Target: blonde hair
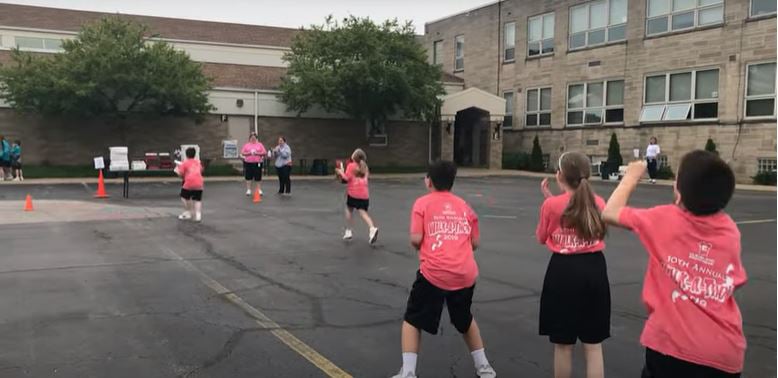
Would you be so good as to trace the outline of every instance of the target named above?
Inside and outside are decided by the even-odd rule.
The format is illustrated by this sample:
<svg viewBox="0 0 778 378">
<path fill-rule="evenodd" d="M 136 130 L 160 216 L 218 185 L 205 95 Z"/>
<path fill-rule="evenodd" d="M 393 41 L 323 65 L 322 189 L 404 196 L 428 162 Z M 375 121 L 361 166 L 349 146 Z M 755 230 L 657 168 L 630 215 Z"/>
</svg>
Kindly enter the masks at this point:
<svg viewBox="0 0 778 378">
<path fill-rule="evenodd" d="M 352 153 L 352 160 L 359 165 L 355 173 L 357 177 L 364 177 L 368 175 L 369 169 L 366 160 L 366 153 L 362 149 L 358 148 Z"/>
<path fill-rule="evenodd" d="M 567 206 L 562 215 L 562 226 L 574 229 L 577 235 L 587 241 L 601 240 L 605 236 L 607 231 L 606 226 L 601 217 L 600 211 L 596 204 L 594 193 L 589 182 L 591 171 L 590 159 L 579 152 L 563 153 L 559 160 L 559 170 L 561 178 L 568 187 L 574 191 Z"/>
</svg>

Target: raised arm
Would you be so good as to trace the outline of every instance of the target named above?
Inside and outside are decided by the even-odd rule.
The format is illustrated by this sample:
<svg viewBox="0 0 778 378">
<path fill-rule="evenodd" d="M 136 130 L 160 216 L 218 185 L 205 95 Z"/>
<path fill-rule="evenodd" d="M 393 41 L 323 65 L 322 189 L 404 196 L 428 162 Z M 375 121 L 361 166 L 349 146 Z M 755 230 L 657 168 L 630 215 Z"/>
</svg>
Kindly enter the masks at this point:
<svg viewBox="0 0 778 378">
<path fill-rule="evenodd" d="M 618 186 L 610 196 L 602 213 L 602 218 L 607 224 L 624 227 L 620 222 L 620 215 L 622 210 L 627 204 L 630 196 L 637 186 L 647 167 L 646 161 L 641 160 L 630 163 L 627 168 L 625 175 Z"/>
</svg>

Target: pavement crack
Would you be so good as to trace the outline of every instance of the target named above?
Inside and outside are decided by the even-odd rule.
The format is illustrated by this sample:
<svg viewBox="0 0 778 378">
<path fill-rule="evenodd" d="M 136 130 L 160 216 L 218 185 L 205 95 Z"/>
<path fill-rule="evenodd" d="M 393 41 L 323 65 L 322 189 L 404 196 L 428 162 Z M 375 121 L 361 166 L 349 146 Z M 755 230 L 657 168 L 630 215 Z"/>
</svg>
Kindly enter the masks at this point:
<svg viewBox="0 0 778 378">
<path fill-rule="evenodd" d="M 250 332 L 257 332 L 268 331 L 264 328 L 245 328 L 243 329 L 239 329 L 233 332 L 223 345 L 221 349 L 213 356 L 204 361 L 201 365 L 178 376 L 185 378 L 195 376 L 202 371 L 218 364 L 230 357 L 232 353 L 237 346 L 246 334 Z"/>
</svg>

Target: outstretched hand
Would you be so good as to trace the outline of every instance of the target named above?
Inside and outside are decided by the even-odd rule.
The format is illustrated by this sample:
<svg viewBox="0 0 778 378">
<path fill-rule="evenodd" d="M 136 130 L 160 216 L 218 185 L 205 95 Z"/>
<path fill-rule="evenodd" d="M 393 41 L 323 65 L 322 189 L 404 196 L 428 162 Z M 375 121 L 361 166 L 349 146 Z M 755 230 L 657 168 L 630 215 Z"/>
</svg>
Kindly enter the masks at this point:
<svg viewBox="0 0 778 378">
<path fill-rule="evenodd" d="M 645 173 L 647 169 L 647 162 L 644 160 L 637 160 L 630 163 L 627 168 L 624 178 L 631 180 L 635 182 L 639 182 Z"/>
<path fill-rule="evenodd" d="M 550 191 L 549 186 L 548 178 L 544 178 L 541 183 L 541 191 L 543 194 L 545 199 L 553 196 L 553 193 Z"/>
</svg>

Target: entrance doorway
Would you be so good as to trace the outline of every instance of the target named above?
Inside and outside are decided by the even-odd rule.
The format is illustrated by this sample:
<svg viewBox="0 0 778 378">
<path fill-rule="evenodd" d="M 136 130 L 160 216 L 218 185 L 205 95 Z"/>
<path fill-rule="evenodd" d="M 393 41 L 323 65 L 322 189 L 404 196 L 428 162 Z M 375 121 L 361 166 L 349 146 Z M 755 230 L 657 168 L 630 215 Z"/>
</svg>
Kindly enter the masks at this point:
<svg viewBox="0 0 778 378">
<path fill-rule="evenodd" d="M 454 125 L 454 161 L 458 166 L 467 167 L 485 167 L 488 165 L 489 147 L 489 112 L 473 107 L 457 112 Z"/>
</svg>

